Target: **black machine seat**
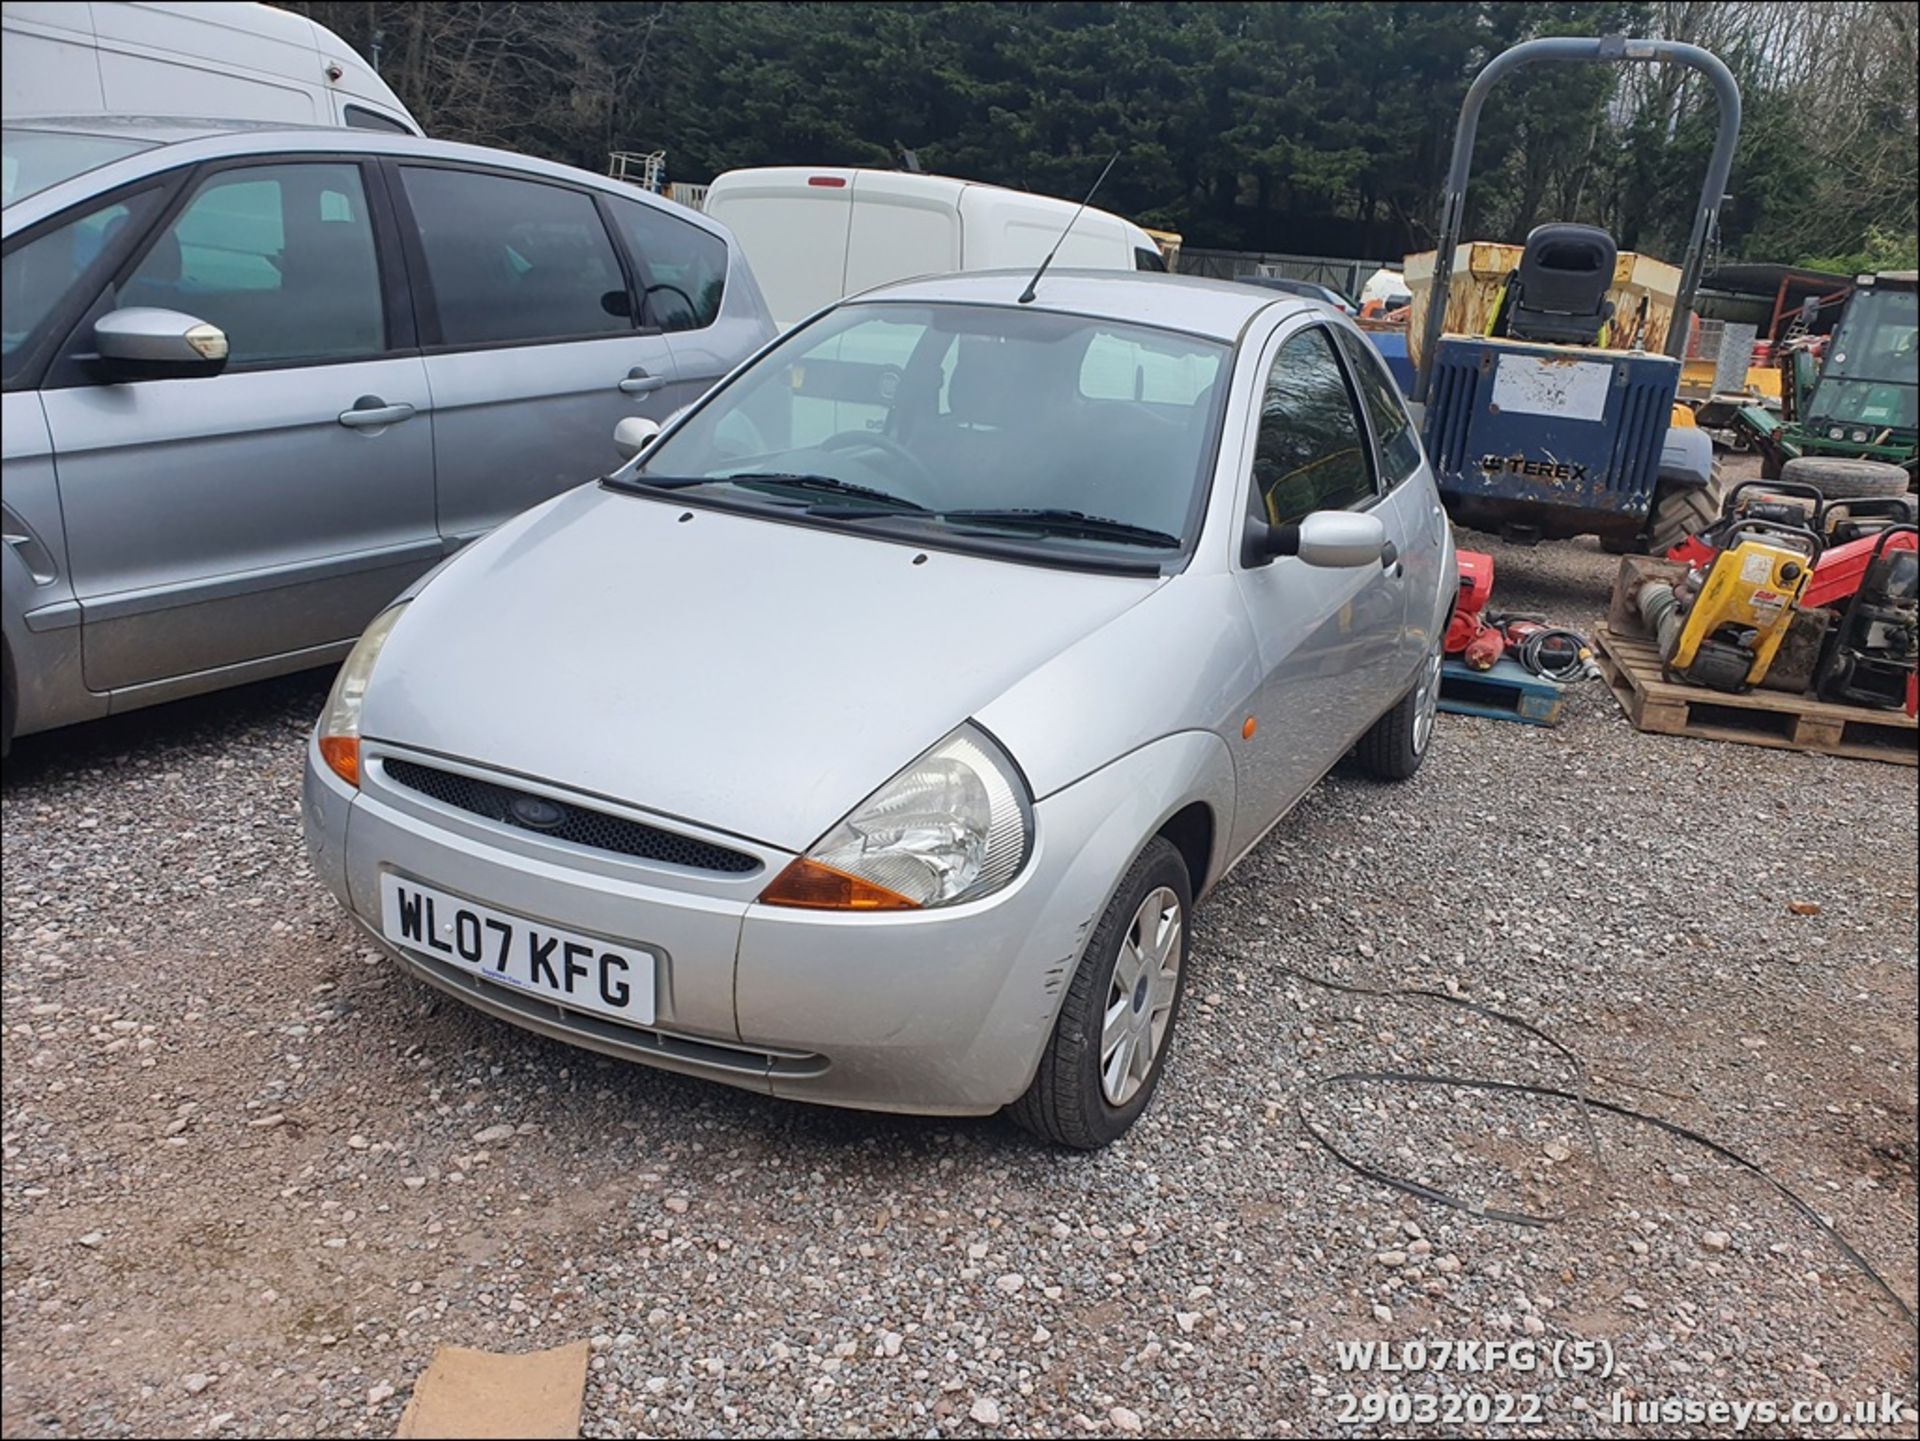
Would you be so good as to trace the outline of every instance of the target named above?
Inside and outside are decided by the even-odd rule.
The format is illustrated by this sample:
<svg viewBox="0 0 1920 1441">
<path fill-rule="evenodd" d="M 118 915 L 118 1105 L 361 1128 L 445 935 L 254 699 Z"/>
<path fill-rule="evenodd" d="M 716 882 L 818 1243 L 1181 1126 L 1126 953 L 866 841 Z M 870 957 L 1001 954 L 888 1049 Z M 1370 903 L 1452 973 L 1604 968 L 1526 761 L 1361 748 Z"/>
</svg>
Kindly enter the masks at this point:
<svg viewBox="0 0 1920 1441">
<path fill-rule="evenodd" d="M 1606 293 L 1612 288 L 1617 255 L 1615 240 L 1598 227 L 1569 223 L 1539 225 L 1528 235 L 1521 261 L 1511 280 L 1496 333 L 1520 339 L 1581 345 L 1596 344 L 1602 327 L 1612 318 L 1613 306 Z"/>
</svg>

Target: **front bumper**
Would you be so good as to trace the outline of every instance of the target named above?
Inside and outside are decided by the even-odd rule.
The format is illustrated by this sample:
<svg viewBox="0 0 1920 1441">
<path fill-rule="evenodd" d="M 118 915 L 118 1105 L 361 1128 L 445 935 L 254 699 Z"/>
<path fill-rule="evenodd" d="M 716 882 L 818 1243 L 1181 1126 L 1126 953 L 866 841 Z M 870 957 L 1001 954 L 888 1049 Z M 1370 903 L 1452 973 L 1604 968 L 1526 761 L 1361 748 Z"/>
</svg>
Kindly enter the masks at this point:
<svg viewBox="0 0 1920 1441">
<path fill-rule="evenodd" d="M 1012 885 L 978 902 L 925 912 L 851 915 L 762 906 L 754 899 L 792 854 L 726 834 L 692 833 L 759 858 L 762 868 L 745 876 L 702 872 L 580 847 L 469 814 L 401 786 L 385 773 L 383 760 L 396 756 L 524 788 L 531 783 L 438 757 L 367 743 L 359 792 L 339 781 L 309 744 L 304 814 L 314 870 L 382 948 L 420 978 L 503 1020 L 599 1052 L 785 1097 L 868 1109 L 941 1114 L 986 1114 L 1018 1097 L 1031 1078 L 1083 944 L 1145 829 L 1121 853 L 1102 832 L 1138 802 L 1138 780 L 1089 778 L 1035 807 L 1036 851 Z M 647 1029 L 593 1015 L 486 981 L 427 953 L 393 945 L 380 936 L 380 876 L 388 870 L 535 920 L 657 947 L 656 1022 Z M 557 799 L 588 799 L 541 786 Z M 627 811 L 595 798 L 598 809 Z"/>
</svg>

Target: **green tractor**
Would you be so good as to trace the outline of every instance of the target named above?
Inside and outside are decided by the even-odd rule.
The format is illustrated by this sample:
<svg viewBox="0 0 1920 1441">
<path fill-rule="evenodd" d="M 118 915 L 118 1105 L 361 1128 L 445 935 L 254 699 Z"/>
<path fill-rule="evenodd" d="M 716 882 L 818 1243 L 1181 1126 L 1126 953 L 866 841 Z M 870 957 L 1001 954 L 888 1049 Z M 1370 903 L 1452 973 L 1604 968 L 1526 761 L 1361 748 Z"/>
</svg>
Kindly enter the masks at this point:
<svg viewBox="0 0 1920 1441">
<path fill-rule="evenodd" d="M 1776 357 L 1782 371 L 1781 411 L 1778 416 L 1757 405 L 1742 407 L 1733 418 L 1733 426 L 1762 456 L 1765 476 L 1806 482 L 1831 493 L 1863 494 L 1898 493 L 1912 487 L 1920 441 L 1920 321 L 1917 317 L 1916 272 L 1906 271 L 1860 276 L 1826 345 L 1824 364 L 1817 364 L 1810 344 L 1790 341 Z"/>
</svg>

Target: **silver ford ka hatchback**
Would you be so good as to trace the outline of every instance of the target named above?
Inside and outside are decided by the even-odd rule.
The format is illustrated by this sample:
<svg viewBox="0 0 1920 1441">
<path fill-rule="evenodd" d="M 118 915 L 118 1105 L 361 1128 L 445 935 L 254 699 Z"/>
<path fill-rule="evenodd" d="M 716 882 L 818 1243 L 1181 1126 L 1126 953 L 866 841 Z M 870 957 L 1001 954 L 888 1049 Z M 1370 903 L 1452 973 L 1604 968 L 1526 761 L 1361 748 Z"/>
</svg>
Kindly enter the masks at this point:
<svg viewBox="0 0 1920 1441">
<path fill-rule="evenodd" d="M 1450 532 L 1406 406 L 1369 341 L 1341 316 L 1286 295 L 1184 278 L 1056 271 L 1022 304 L 1026 274 L 982 273 L 897 284 L 838 304 L 770 345 L 657 435 L 627 433 L 635 457 L 615 473 L 519 515 L 441 566 L 373 622 L 342 670 L 309 747 L 304 812 L 313 867 L 371 936 L 412 973 L 496 1017 L 605 1053 L 795 1099 L 915 1113 L 1010 1113 L 1043 1138 L 1088 1149 L 1113 1141 L 1146 1109 L 1169 1054 L 1188 972 L 1192 907 L 1345 755 L 1384 779 L 1411 777 L 1432 736 L 1444 626 L 1456 587 Z"/>
</svg>

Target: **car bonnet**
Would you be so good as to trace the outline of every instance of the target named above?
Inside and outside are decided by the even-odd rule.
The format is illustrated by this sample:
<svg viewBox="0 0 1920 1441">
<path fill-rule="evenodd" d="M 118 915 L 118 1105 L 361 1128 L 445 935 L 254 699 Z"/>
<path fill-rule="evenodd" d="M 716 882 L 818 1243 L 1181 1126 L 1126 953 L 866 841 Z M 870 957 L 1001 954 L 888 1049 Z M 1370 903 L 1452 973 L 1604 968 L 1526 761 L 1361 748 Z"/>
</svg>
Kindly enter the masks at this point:
<svg viewBox="0 0 1920 1441">
<path fill-rule="evenodd" d="M 608 798 L 793 851 L 806 848 L 897 770 L 1045 662 L 1152 593 L 1162 581 L 979 557 L 612 493 L 589 485 L 520 517 L 464 553 L 418 595 L 382 650 L 366 698 L 362 734 Z"/>
</svg>

